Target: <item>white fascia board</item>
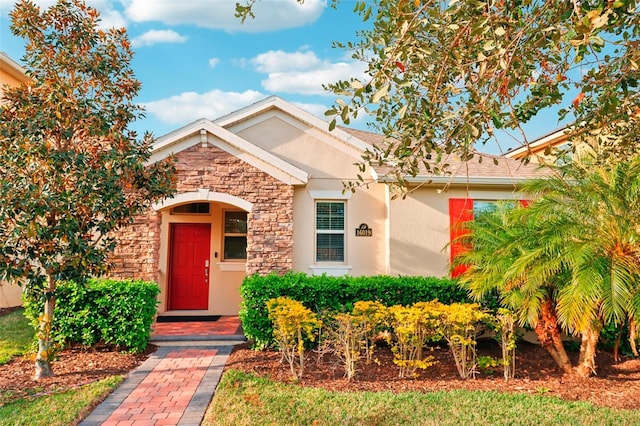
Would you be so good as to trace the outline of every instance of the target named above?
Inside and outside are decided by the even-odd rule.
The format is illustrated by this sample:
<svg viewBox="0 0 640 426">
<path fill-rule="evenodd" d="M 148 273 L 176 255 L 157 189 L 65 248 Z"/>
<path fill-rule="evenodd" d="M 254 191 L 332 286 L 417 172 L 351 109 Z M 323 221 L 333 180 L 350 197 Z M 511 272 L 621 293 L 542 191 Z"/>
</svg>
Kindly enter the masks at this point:
<svg viewBox="0 0 640 426">
<path fill-rule="evenodd" d="M 25 81 L 29 79 L 24 68 L 7 54 L 3 51 L 0 51 L 0 63 L 3 63 L 2 69 L 10 75 L 18 80 L 22 80 Z"/>
<path fill-rule="evenodd" d="M 201 143 L 201 136 L 200 131 L 204 130 L 214 136 L 213 140 L 207 139 L 209 143 L 233 155 L 284 182 L 293 185 L 305 185 L 308 181 L 308 173 L 270 153 L 254 145 L 233 133 L 206 119 L 201 119 L 168 134 L 156 140 L 153 145 L 152 154 L 147 164 L 151 164 L 197 144 Z"/>
<path fill-rule="evenodd" d="M 160 153 L 170 146 L 178 144 L 182 140 L 187 138 L 198 132 L 209 120 L 201 118 L 193 122 L 160 137 L 155 140 L 152 145 L 152 154 Z M 169 155 L 165 155 L 163 158 L 167 157 Z"/>
<path fill-rule="evenodd" d="M 512 150 L 505 153 L 504 156 L 508 158 L 512 158 L 525 153 L 531 150 L 532 151 L 539 147 L 544 146 L 552 142 L 556 139 L 560 139 L 567 136 L 567 126 L 562 128 L 554 131 L 534 141 L 529 144 L 526 144 L 518 148 Z"/>
</svg>

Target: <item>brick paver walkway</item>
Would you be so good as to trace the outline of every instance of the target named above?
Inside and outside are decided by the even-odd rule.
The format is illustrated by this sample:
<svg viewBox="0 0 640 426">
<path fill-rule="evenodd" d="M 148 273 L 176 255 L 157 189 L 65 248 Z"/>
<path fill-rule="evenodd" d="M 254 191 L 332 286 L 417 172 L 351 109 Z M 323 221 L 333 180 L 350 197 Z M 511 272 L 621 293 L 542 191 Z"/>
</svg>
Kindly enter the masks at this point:
<svg viewBox="0 0 640 426">
<path fill-rule="evenodd" d="M 209 338 L 215 340 L 221 337 L 225 338 L 230 335 L 237 335 L 242 334 L 239 320 L 237 316 L 224 316 L 216 321 L 172 322 L 163 322 L 155 323 L 153 327 L 153 338 L 156 340 L 169 340 L 176 337 L 192 337 L 201 340 L 201 338 Z"/>
<path fill-rule="evenodd" d="M 224 317 L 215 322 L 158 323 L 154 325 L 152 342 L 160 347 L 146 361 L 130 374 L 122 384 L 80 424 L 81 426 L 170 425 L 200 425 L 218 383 L 228 357 L 234 344 L 240 343 L 243 339 L 237 317 Z"/>
</svg>

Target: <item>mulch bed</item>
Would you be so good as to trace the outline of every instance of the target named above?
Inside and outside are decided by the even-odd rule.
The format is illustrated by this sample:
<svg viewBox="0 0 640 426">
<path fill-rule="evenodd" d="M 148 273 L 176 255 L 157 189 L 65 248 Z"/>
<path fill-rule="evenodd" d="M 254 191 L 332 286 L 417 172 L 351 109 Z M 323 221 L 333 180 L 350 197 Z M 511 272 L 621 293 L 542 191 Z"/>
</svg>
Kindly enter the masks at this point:
<svg viewBox="0 0 640 426">
<path fill-rule="evenodd" d="M 419 370 L 416 378 L 404 379 L 398 378 L 398 369 L 393 363 L 390 348 L 383 345 L 374 352 L 377 362 L 367 365 L 362 363 L 356 378 L 350 381 L 344 379 L 344 372 L 338 361 L 326 355 L 311 351 L 305 366 L 305 374 L 301 380 L 292 380 L 288 366 L 281 363 L 280 353 L 273 351 L 253 351 L 248 343 L 235 347 L 224 369 L 237 369 L 281 382 L 340 391 L 419 391 L 424 392 L 455 389 L 486 390 L 555 396 L 568 400 L 586 401 L 598 406 L 631 409 L 640 409 L 640 360 L 624 356 L 620 362 L 615 362 L 611 353 L 599 350 L 596 358 L 598 375 L 590 378 L 581 378 L 562 374 L 551 357 L 538 345 L 522 342 L 518 344 L 515 378 L 505 382 L 498 367 L 492 375 L 480 374 L 474 379 L 463 380 L 459 378 L 451 355 L 446 347 L 434 349 L 431 354 L 439 362 L 425 370 Z M 126 374 L 142 363 L 157 348 L 150 344 L 145 353 L 136 355 L 123 353 L 108 347 L 88 349 L 78 347 L 62 350 L 53 364 L 54 377 L 33 381 L 34 365 L 33 356 L 17 358 L 0 367 L 0 405 L 21 397 L 59 392 L 111 376 Z M 490 338 L 478 342 L 478 354 L 500 358 L 499 345 Z M 16 309 L 0 309 L 0 316 Z M 577 353 L 571 353 L 575 361 Z"/>
<path fill-rule="evenodd" d="M 117 351 L 109 347 L 86 349 L 78 347 L 60 351 L 52 366 L 54 376 L 37 381 L 33 380 L 35 369 L 33 355 L 15 358 L 5 365 L 0 365 L 0 406 L 8 402 L 25 397 L 63 392 L 69 389 L 117 375 L 125 375 L 143 362 L 157 348 L 150 344 L 146 351 L 141 354 L 131 354 Z"/>
<path fill-rule="evenodd" d="M 60 351 L 52 365 L 55 376 L 34 381 L 35 365 L 35 354 L 14 358 L 8 363 L 0 366 L 0 406 L 20 398 L 58 393 L 109 377 L 119 375 L 125 375 L 143 362 L 158 348 L 154 345 L 148 345 L 146 352 L 139 354 L 132 354 L 121 352 L 112 347 L 107 346 L 90 348 L 72 347 Z M 0 308 L 0 316 L 19 310 L 19 307 Z"/>
<path fill-rule="evenodd" d="M 280 354 L 275 351 L 253 351 L 248 343 L 234 348 L 225 369 L 236 369 L 286 383 L 295 383 L 301 386 L 318 387 L 335 391 L 390 391 L 394 392 L 415 391 L 426 392 L 440 390 L 465 389 L 472 390 L 488 390 L 554 396 L 573 401 L 587 401 L 598 406 L 631 409 L 640 409 L 640 360 L 626 357 L 616 364 L 609 352 L 602 351 L 597 353 L 598 375 L 590 378 L 580 378 L 562 374 L 551 357 L 539 345 L 523 342 L 518 345 L 515 379 L 504 381 L 501 368 L 497 368 L 493 376 L 480 374 L 474 379 L 460 380 L 452 356 L 446 347 L 437 349 L 432 352 L 438 363 L 425 370 L 418 370 L 418 377 L 410 379 L 399 379 L 398 369 L 392 361 L 392 354 L 388 347 L 380 347 L 374 355 L 378 362 L 367 365 L 363 364 L 356 378 L 351 381 L 344 379 L 344 370 L 335 359 L 311 351 L 305 365 L 305 373 L 300 381 L 293 380 L 288 365 L 282 364 Z M 478 355 L 501 356 L 498 342 L 489 339 L 478 342 Z M 571 353 L 575 360 L 577 354 Z"/>
</svg>

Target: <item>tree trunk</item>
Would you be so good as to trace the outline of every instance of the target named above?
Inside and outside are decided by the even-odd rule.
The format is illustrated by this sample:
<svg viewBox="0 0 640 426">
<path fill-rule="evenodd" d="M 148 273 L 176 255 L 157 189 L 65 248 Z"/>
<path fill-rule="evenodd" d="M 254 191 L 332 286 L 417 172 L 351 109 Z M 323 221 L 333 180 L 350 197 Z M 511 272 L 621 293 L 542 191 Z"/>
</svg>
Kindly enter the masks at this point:
<svg viewBox="0 0 640 426">
<path fill-rule="evenodd" d="M 541 304 L 539 320 L 535 327 L 536 334 L 541 345 L 552 357 L 565 374 L 573 374 L 573 370 L 571 362 L 565 350 L 561 337 L 555 308 L 551 299 L 547 298 Z"/>
<path fill-rule="evenodd" d="M 635 321 L 632 317 L 629 321 L 629 341 L 633 355 L 636 357 L 640 357 L 636 346 L 636 340 L 637 336 L 636 329 L 636 323 Z"/>
<path fill-rule="evenodd" d="M 46 377 L 51 377 L 53 373 L 51 366 L 52 353 L 51 330 L 56 299 L 55 294 L 56 282 L 52 277 L 48 277 L 47 282 L 47 287 L 44 292 L 45 296 L 44 311 L 40 319 L 38 338 L 38 350 L 35 362 L 35 375 L 34 380 L 39 380 Z"/>
<path fill-rule="evenodd" d="M 596 374 L 596 366 L 595 361 L 597 345 L 602 327 L 602 325 L 599 321 L 597 324 L 593 324 L 592 327 L 583 332 L 578 365 L 576 368 L 576 373 L 581 377 L 586 377 Z"/>
</svg>

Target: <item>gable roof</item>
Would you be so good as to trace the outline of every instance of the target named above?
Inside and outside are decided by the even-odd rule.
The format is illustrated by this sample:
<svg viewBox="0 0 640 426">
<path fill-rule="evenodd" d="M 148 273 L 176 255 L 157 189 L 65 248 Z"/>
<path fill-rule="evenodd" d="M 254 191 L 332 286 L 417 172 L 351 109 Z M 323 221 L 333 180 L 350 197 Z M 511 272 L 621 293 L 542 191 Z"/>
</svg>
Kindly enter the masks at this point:
<svg viewBox="0 0 640 426">
<path fill-rule="evenodd" d="M 299 107 L 276 96 L 271 96 L 253 104 L 214 120 L 215 123 L 235 133 L 271 118 L 277 117 L 300 130 L 313 136 L 357 160 L 361 160 L 361 155 L 368 149 L 373 149 L 370 144 L 360 139 L 356 134 L 339 127 L 329 132 L 329 123 L 321 119 Z"/>
<path fill-rule="evenodd" d="M 237 157 L 279 180 L 290 185 L 305 185 L 309 179 L 308 173 L 283 159 L 241 137 L 235 133 L 270 119 L 276 117 L 334 147 L 358 161 L 362 160 L 362 154 L 367 150 L 373 150 L 374 145 L 380 147 L 385 144 L 385 136 L 377 133 L 337 126 L 333 131 L 328 131 L 328 123 L 301 108 L 283 100 L 276 96 L 272 96 L 212 121 L 202 118 L 159 138 L 154 142 L 150 162 L 155 162 L 188 148 L 198 144 L 215 146 Z M 536 164 L 526 164 L 516 158 L 496 157 L 478 153 L 485 161 L 462 161 L 452 156 L 442 161 L 449 164 L 449 173 L 445 175 L 436 175 L 422 166 L 415 177 L 406 176 L 405 180 L 410 184 L 450 184 L 512 186 L 525 180 L 548 175 L 547 171 L 542 169 Z M 386 183 L 396 181 L 391 167 L 369 167 L 372 176 L 377 182 Z"/>
<path fill-rule="evenodd" d="M 308 181 L 308 173 L 242 138 L 211 121 L 203 118 L 159 138 L 153 143 L 152 154 L 148 163 L 154 163 L 198 144 L 211 145 L 231 154 L 286 184 L 295 185 L 305 185 Z"/>
</svg>

